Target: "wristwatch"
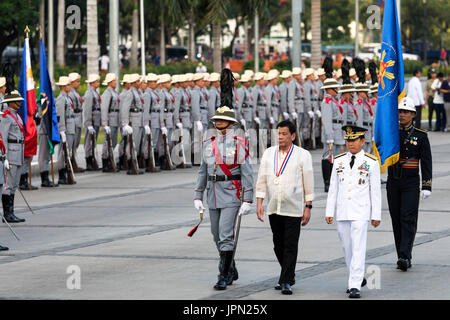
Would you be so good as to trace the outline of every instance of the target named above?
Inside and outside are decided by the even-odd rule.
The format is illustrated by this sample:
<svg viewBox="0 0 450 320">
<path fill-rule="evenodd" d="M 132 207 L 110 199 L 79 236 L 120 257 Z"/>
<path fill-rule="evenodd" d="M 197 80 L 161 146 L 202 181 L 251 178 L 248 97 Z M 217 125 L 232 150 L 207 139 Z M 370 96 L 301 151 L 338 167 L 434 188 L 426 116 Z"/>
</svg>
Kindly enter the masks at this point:
<svg viewBox="0 0 450 320">
<path fill-rule="evenodd" d="M 312 209 L 312 205 L 310 205 L 306 204 L 305 207 L 311 209 Z"/>
</svg>

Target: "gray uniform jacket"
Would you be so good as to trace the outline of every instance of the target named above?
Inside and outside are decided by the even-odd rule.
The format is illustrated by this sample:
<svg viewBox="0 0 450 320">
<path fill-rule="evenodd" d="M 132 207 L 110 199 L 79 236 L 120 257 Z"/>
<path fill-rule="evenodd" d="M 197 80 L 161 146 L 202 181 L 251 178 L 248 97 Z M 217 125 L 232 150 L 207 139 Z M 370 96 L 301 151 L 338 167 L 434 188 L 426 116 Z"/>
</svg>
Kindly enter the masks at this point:
<svg viewBox="0 0 450 320">
<path fill-rule="evenodd" d="M 287 114 L 288 110 L 288 88 L 290 83 L 294 81 L 291 80 L 289 83 L 284 81 L 284 82 L 281 83 L 279 87 L 280 97 L 280 109 L 282 113 L 286 112 Z"/>
<path fill-rule="evenodd" d="M 203 126 L 208 125 L 208 116 L 207 103 L 206 96 L 198 86 L 195 86 L 193 90 L 192 88 L 191 95 L 191 100 L 192 110 L 194 121 L 202 121 Z M 197 117 L 200 116 L 199 118 Z"/>
<path fill-rule="evenodd" d="M 18 112 L 8 107 L 5 114 L 3 114 L 0 123 L 0 133 L 2 137 L 6 152 L 5 153 L 6 158 L 10 164 L 18 166 L 22 166 L 24 162 L 24 133 L 21 128 L 23 128 L 23 122 Z"/>
<path fill-rule="evenodd" d="M 215 114 L 216 109 L 220 107 L 221 101 L 220 93 L 220 89 L 217 88 L 212 86 L 209 91 L 208 106 L 208 122 Z"/>
<path fill-rule="evenodd" d="M 275 125 L 278 121 L 278 118 L 280 110 L 280 94 L 279 87 L 271 84 L 268 84 L 265 89 L 265 94 L 267 98 L 267 109 L 268 107 L 270 113 L 274 120 Z"/>
<path fill-rule="evenodd" d="M 101 127 L 101 106 L 100 108 L 101 99 L 98 93 L 93 89 L 89 86 L 83 98 L 83 115 L 84 125 L 86 128 L 90 126 L 97 127 Z"/>
<path fill-rule="evenodd" d="M 253 104 L 253 98 L 249 89 L 243 86 L 237 90 L 238 99 L 237 110 L 238 110 L 240 115 L 240 119 L 244 119 L 247 122 L 252 122 L 253 120 L 254 115 Z"/>
<path fill-rule="evenodd" d="M 142 96 L 141 96 L 136 88 L 132 87 L 124 94 L 123 98 L 124 99 L 120 98 L 119 110 L 120 108 L 120 119 L 122 127 L 128 124 L 135 128 L 142 127 L 144 123 L 143 118 L 143 105 L 144 101 Z"/>
<path fill-rule="evenodd" d="M 254 117 L 258 117 L 261 121 L 266 120 L 271 116 L 270 111 L 270 109 L 266 106 L 268 106 L 267 97 L 265 93 L 263 88 L 256 84 L 252 91 L 253 95 L 253 110 L 255 114 Z"/>
<path fill-rule="evenodd" d="M 337 98 L 334 98 L 330 95 L 325 93 L 324 99 L 321 104 L 322 122 L 322 141 L 324 144 L 329 140 L 333 140 L 336 145 L 345 145 L 344 136 L 344 131 L 341 129 L 344 124 L 344 111 L 343 107 L 339 105 Z"/>
<path fill-rule="evenodd" d="M 356 101 L 356 105 L 358 106 L 361 111 L 361 119 L 360 123 L 361 123 L 363 128 L 367 129 L 365 136 L 366 142 L 371 142 L 372 136 L 372 131 L 374 114 L 370 101 L 363 99 L 357 99 Z"/>
<path fill-rule="evenodd" d="M 62 131 L 67 134 L 71 135 L 75 134 L 75 119 L 73 109 L 73 105 L 72 101 L 66 93 L 61 92 L 55 101 L 57 117 L 58 121 L 58 127 L 60 132 Z"/>
<path fill-rule="evenodd" d="M 150 122 L 150 127 L 153 129 L 158 129 L 160 128 L 161 118 L 162 116 L 160 100 L 159 95 L 153 90 L 148 88 L 146 91 L 148 92 L 150 97 L 150 101 L 148 113 L 147 112 L 146 118 L 148 118 Z M 145 117 L 144 120 L 145 122 Z"/>
<path fill-rule="evenodd" d="M 304 102 L 305 108 L 305 112 L 314 111 L 318 110 L 317 109 L 317 104 L 316 106 L 317 100 L 317 93 L 316 89 L 314 85 L 315 84 L 310 81 L 306 81 L 304 87 L 304 98 L 305 98 Z"/>
<path fill-rule="evenodd" d="M 344 117 L 345 124 L 354 125 L 359 125 L 360 114 L 359 113 L 356 107 L 354 106 L 353 101 L 350 102 L 343 98 L 340 101 L 340 105 L 343 107 L 345 116 Z"/>
<path fill-rule="evenodd" d="M 120 101 L 119 94 L 112 88 L 108 87 L 104 92 L 101 97 L 101 126 L 119 127 L 120 122 L 119 121 L 119 105 Z"/>
<path fill-rule="evenodd" d="M 289 83 L 288 90 L 288 95 L 287 100 L 288 108 L 288 112 L 291 113 L 295 112 L 296 113 L 303 113 L 304 111 L 304 98 L 303 89 L 302 85 L 296 80 L 294 79 Z"/>
<path fill-rule="evenodd" d="M 190 103 L 190 98 L 189 94 L 186 89 L 180 88 L 178 89 L 179 103 L 179 109 L 175 111 L 177 112 L 175 115 L 176 122 L 181 122 L 184 128 L 188 129 L 192 128 L 192 122 L 191 109 L 189 105 Z"/>
<path fill-rule="evenodd" d="M 232 175 L 241 175 L 240 183 L 242 186 L 243 201 L 252 203 L 253 199 L 253 169 L 248 154 L 248 148 L 246 140 L 234 135 L 234 129 L 224 137 L 220 133 L 205 140 L 203 144 L 203 155 L 201 164 L 198 172 L 198 176 L 194 194 L 194 199 L 203 200 L 203 195 L 205 188 L 207 191 L 207 200 L 209 209 L 216 209 L 230 207 L 235 207 L 240 205 L 240 198 L 238 198 L 238 190 L 232 181 L 218 181 L 214 182 L 207 177 L 215 175 L 222 176 L 226 175 L 219 164 L 216 167 L 216 158 L 214 152 L 214 145 L 216 145 L 216 152 L 218 152 L 223 160 L 223 166 L 227 167 Z"/>
<path fill-rule="evenodd" d="M 69 91 L 69 96 L 72 100 L 74 104 L 74 108 L 75 124 L 77 128 L 81 128 L 83 124 L 82 119 L 82 99 L 79 93 L 73 88 Z"/>
<path fill-rule="evenodd" d="M 170 129 L 174 127 L 173 115 L 174 113 L 174 106 L 175 98 L 168 90 L 164 88 L 159 92 L 159 96 L 161 104 L 161 121 L 160 123 L 161 127 L 165 127 L 168 129 Z"/>
</svg>

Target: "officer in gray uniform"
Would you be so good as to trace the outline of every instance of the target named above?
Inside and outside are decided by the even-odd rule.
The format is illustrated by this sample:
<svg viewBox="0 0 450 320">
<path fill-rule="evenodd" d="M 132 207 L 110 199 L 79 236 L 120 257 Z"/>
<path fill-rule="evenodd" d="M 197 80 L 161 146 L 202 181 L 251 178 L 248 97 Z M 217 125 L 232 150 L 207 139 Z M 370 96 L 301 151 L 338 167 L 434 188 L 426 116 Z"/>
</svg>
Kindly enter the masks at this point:
<svg viewBox="0 0 450 320">
<path fill-rule="evenodd" d="M 178 129 L 183 131 L 182 143 L 183 143 L 185 155 L 189 155 L 190 154 L 192 138 L 191 140 L 191 131 L 193 127 L 193 121 L 191 113 L 190 102 L 190 96 L 187 90 L 187 83 L 185 75 L 179 75 L 178 77 L 179 87 L 176 92 L 175 99 L 177 107 L 175 109 L 174 120 Z M 190 166 L 191 159 L 186 159 L 185 165 Z"/>
<path fill-rule="evenodd" d="M 259 129 L 268 129 L 268 121 L 271 116 L 269 108 L 267 106 L 267 97 L 264 91 L 264 85 L 263 87 L 264 79 L 264 73 L 256 73 L 254 76 L 254 80 L 256 81 L 255 85 L 252 90 L 254 118 L 255 123 L 259 125 Z"/>
<path fill-rule="evenodd" d="M 115 90 L 117 85 L 117 76 L 113 73 L 108 73 L 103 83 L 107 88 L 103 93 L 101 97 L 101 124 L 105 133 L 102 151 L 102 172 L 112 172 L 112 165 L 110 161 L 106 136 L 109 135 L 111 139 L 111 146 L 113 151 L 116 146 L 118 141 L 119 123 L 119 104 L 120 102 L 119 93 Z"/>
<path fill-rule="evenodd" d="M 280 108 L 282 115 L 282 120 L 292 120 L 289 113 L 288 106 L 288 90 L 290 82 L 292 82 L 292 75 L 291 71 L 287 70 L 283 70 L 282 74 L 280 76 L 283 80 L 283 82 L 279 85 L 280 99 Z"/>
<path fill-rule="evenodd" d="M 23 99 L 17 90 L 15 90 L 5 96 L 3 103 L 7 103 L 7 107 L 3 113 L 0 123 L 0 133 L 4 143 L 5 151 L 4 169 L 6 169 L 6 173 L 5 184 L 2 193 L 2 201 L 4 216 L 4 220 L 10 223 L 17 223 L 26 221 L 14 215 L 14 202 L 15 192 L 18 186 L 22 170 L 22 166 L 24 162 L 24 153 L 25 131 L 24 124 L 18 112 L 22 103 Z"/>
<path fill-rule="evenodd" d="M 213 73 L 209 76 L 209 80 L 211 84 L 211 88 L 209 89 L 208 102 L 208 121 L 213 117 L 217 108 L 220 107 L 221 102 L 220 89 L 220 75 L 217 73 Z M 210 121 L 209 123 L 209 127 L 212 127 L 212 123 Z"/>
<path fill-rule="evenodd" d="M 67 143 L 67 148 L 69 152 L 69 158 L 73 149 L 73 145 L 75 132 L 75 122 L 73 101 L 69 98 L 68 94 L 71 88 L 69 77 L 61 76 L 56 84 L 60 87 L 60 93 L 55 102 L 56 111 L 58 122 L 58 126 L 60 134 L 61 142 L 59 145 L 57 165 L 58 166 L 59 176 L 58 184 L 68 184 L 67 176 L 67 172 L 71 168 L 67 168 L 64 155 L 63 143 Z"/>
<path fill-rule="evenodd" d="M 90 74 L 87 81 L 88 87 L 83 98 L 83 118 L 85 130 L 85 139 L 84 143 L 86 163 L 86 171 L 93 171 L 93 153 L 96 149 L 98 135 L 101 124 L 101 98 L 97 91 L 100 85 L 100 76 L 95 74 Z M 93 145 L 92 138 L 90 138 L 93 134 L 95 145 Z"/>
<path fill-rule="evenodd" d="M 203 84 L 203 75 L 197 73 L 192 76 L 195 85 L 192 91 L 192 105 L 193 111 L 199 108 L 201 119 L 201 123 L 202 133 L 206 132 L 208 125 L 208 107 L 207 109 L 208 102 L 208 98 L 206 93 L 202 90 Z"/>
<path fill-rule="evenodd" d="M 159 151 L 157 147 L 160 139 L 160 126 L 162 114 L 160 100 L 159 96 L 156 92 L 157 82 L 159 78 L 156 74 L 149 73 L 146 78 L 147 82 L 147 88 L 146 90 L 149 95 L 149 99 L 148 110 L 144 110 L 144 123 L 148 123 L 150 127 L 152 136 L 152 140 L 154 148 L 155 158 L 155 164 L 160 166 L 159 159 Z M 145 146 L 145 158 L 148 162 L 148 153 L 147 151 L 149 147 L 147 140 Z"/>
<path fill-rule="evenodd" d="M 124 74 L 121 84 L 123 85 L 122 90 L 122 91 L 119 95 L 119 128 L 121 135 L 121 140 L 119 144 L 119 160 L 116 167 L 117 167 L 117 171 L 124 169 L 124 165 L 126 160 L 125 153 L 125 142 L 124 138 L 125 134 L 124 127 L 122 127 L 122 123 L 120 117 L 120 110 L 121 110 L 124 99 L 124 98 L 128 93 L 131 87 L 130 78 L 131 80 L 131 75 L 129 74 Z M 131 133 L 132 131 L 131 127 L 130 126 L 129 129 Z"/>
<path fill-rule="evenodd" d="M 316 105 L 315 107 L 316 102 L 315 87 L 313 82 L 314 80 L 314 69 L 308 68 L 304 70 L 306 80 L 304 84 L 304 94 L 305 118 L 304 131 L 303 129 L 305 144 L 305 148 L 312 144 L 314 150 L 315 141 L 310 141 L 308 140 L 313 139 L 316 137 L 311 135 L 312 130 L 311 125 L 315 127 L 315 117 Z"/>
<path fill-rule="evenodd" d="M 170 153 L 172 146 L 172 134 L 175 126 L 174 123 L 174 106 L 175 98 L 169 91 L 171 84 L 171 76 L 168 74 L 164 74 L 159 77 L 158 84 L 162 84 L 162 88 L 159 92 L 159 96 L 161 105 L 161 116 L 160 120 L 161 134 L 161 138 L 164 134 L 167 138 L 168 148 Z M 161 170 L 168 170 L 168 165 L 164 156 L 164 144 L 162 140 L 160 142 L 159 153 L 161 166 Z"/>
<path fill-rule="evenodd" d="M 83 124 L 82 113 L 82 108 L 83 100 L 81 96 L 77 91 L 80 85 L 80 81 L 81 77 L 78 73 L 70 73 L 69 76 L 71 83 L 71 89 L 69 93 L 69 97 L 74 104 L 75 129 L 74 141 L 73 145 L 72 158 L 72 163 L 77 158 L 76 156 L 78 148 L 80 144 Z M 80 172 L 84 172 L 86 168 L 82 168 L 77 165 L 74 166 L 74 173 Z"/>
<path fill-rule="evenodd" d="M 351 125 L 361 127 L 360 122 L 361 117 L 359 111 L 354 105 L 354 96 L 355 88 L 350 79 L 349 73 L 350 65 L 348 61 L 344 59 L 341 66 L 342 74 L 342 84 L 340 89 L 337 93 L 341 94 L 340 104 L 344 110 L 344 119 L 345 125 Z"/>
<path fill-rule="evenodd" d="M 293 80 L 289 82 L 287 97 L 288 112 L 290 113 L 293 120 L 297 120 L 297 123 L 299 134 L 303 135 L 303 131 L 305 115 L 304 110 L 304 90 L 302 84 L 301 85 L 302 79 L 301 68 L 295 67 L 292 71 Z"/>
<path fill-rule="evenodd" d="M 194 195 L 194 205 L 197 210 L 203 209 L 203 194 L 206 189 L 213 238 L 220 255 L 218 283 L 213 287 L 218 290 L 223 290 L 234 281 L 238 279 L 237 270 L 233 261 L 234 239 L 234 227 L 237 216 L 250 212 L 253 199 L 253 169 L 248 156 L 248 146 L 246 140 L 234 134 L 233 125 L 237 123 L 233 110 L 226 106 L 219 107 L 211 120 L 215 122 L 216 133 L 203 142 L 202 161 L 199 170 Z M 216 161 L 219 157 L 222 161 Z"/>
<path fill-rule="evenodd" d="M 206 111 L 206 102 L 203 95 L 198 86 L 194 83 L 193 79 L 202 76 L 195 74 L 187 74 L 185 75 L 188 86 L 186 90 L 190 98 L 191 113 L 193 122 L 192 135 L 193 144 L 192 145 L 192 164 L 195 166 L 199 166 L 201 161 L 202 140 L 203 134 L 207 127 L 207 125 L 204 126 L 204 111 Z"/>
<path fill-rule="evenodd" d="M 265 94 L 267 98 L 267 107 L 270 113 L 269 122 L 272 127 L 275 128 L 278 121 L 279 116 L 280 112 L 280 92 L 279 88 L 277 84 L 279 79 L 279 74 L 278 70 L 274 69 L 269 71 L 266 78 L 269 82 L 265 89 Z"/>
</svg>

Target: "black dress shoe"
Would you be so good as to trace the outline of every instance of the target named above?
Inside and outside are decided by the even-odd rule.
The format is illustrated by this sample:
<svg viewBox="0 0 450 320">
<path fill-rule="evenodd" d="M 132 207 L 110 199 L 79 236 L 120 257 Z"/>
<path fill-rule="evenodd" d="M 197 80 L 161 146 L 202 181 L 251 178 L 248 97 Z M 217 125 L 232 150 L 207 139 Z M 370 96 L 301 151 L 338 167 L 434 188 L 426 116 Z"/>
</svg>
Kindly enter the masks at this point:
<svg viewBox="0 0 450 320">
<path fill-rule="evenodd" d="M 407 271 L 408 267 L 408 260 L 404 258 L 399 258 L 397 262 L 398 269 L 402 270 L 403 271 Z"/>
<path fill-rule="evenodd" d="M 292 293 L 291 287 L 290 284 L 286 283 L 282 283 L 281 286 L 281 293 L 287 295 L 291 295 Z"/>
<path fill-rule="evenodd" d="M 367 281 L 364 277 L 363 280 L 361 284 L 361 288 L 362 287 L 366 286 L 367 282 Z M 346 292 L 347 294 L 350 293 L 350 289 L 347 289 Z"/>
<path fill-rule="evenodd" d="M 1 246 L 0 244 L 0 251 L 5 251 L 9 250 L 9 248 L 4 246 Z"/>
<path fill-rule="evenodd" d="M 349 298 L 359 298 L 361 297 L 360 292 L 361 291 L 355 288 L 351 288 L 349 292 Z"/>
<path fill-rule="evenodd" d="M 218 277 L 218 281 L 214 287 L 214 289 L 219 290 L 225 290 L 227 286 L 227 280 L 228 280 L 226 276 L 220 275 Z"/>
<path fill-rule="evenodd" d="M 411 259 L 408 259 L 408 268 L 411 268 L 412 264 L 411 263 Z"/>
</svg>

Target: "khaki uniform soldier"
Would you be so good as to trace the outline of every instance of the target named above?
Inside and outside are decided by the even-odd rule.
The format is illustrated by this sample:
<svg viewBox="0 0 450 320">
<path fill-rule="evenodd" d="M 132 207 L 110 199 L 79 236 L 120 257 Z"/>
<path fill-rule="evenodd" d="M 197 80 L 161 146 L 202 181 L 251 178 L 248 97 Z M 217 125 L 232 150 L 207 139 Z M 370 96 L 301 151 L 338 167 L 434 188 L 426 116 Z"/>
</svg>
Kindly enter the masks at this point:
<svg viewBox="0 0 450 320">
<path fill-rule="evenodd" d="M 121 135 L 122 138 L 119 144 L 119 160 L 116 167 L 117 167 L 118 172 L 119 171 L 124 168 L 124 161 L 126 161 L 125 152 L 125 142 L 124 138 L 125 134 L 120 117 L 120 111 L 124 98 L 128 93 L 131 87 L 131 81 L 130 83 L 131 75 L 129 74 L 125 74 L 122 79 L 121 83 L 123 86 L 122 92 L 119 95 L 119 123 L 120 127 L 119 128 Z M 131 127 L 130 126 L 130 131 L 132 131 Z M 128 128 L 125 130 L 128 132 Z"/>
<path fill-rule="evenodd" d="M 344 110 L 337 100 L 337 95 L 339 84 L 334 79 L 330 78 L 325 80 L 323 88 L 325 94 L 321 105 L 322 115 L 322 141 L 324 145 L 324 152 L 332 145 L 332 150 L 335 155 L 342 153 L 344 150 L 344 132 L 341 130 L 344 123 Z"/>
<path fill-rule="evenodd" d="M 171 85 L 171 76 L 168 74 L 162 74 L 157 83 L 162 85 L 162 89 L 160 90 L 159 95 L 161 107 L 161 119 L 160 117 L 161 136 L 166 135 L 169 146 L 169 150 L 171 150 L 173 144 L 171 139 L 175 125 L 174 122 L 174 107 L 175 97 L 168 90 Z M 160 139 L 159 151 L 161 167 L 161 170 L 166 170 L 168 165 L 164 156 L 162 156 L 164 152 L 164 145 L 162 140 Z"/>
<path fill-rule="evenodd" d="M 289 113 L 288 106 L 288 91 L 289 85 L 292 80 L 292 75 L 291 71 L 285 70 L 284 69 L 282 73 L 280 76 L 283 80 L 279 87 L 280 95 L 280 109 L 282 116 L 282 120 L 292 120 Z"/>
<path fill-rule="evenodd" d="M 254 115 L 253 117 L 256 124 L 258 124 L 260 129 L 264 129 L 268 128 L 268 123 L 270 116 L 271 118 L 270 110 L 267 106 L 267 97 L 264 91 L 264 73 L 256 73 L 254 77 L 256 83 L 252 90 L 253 102 L 253 107 Z"/>
<path fill-rule="evenodd" d="M 107 135 L 109 135 L 111 139 L 111 146 L 113 151 L 118 142 L 118 134 L 120 125 L 119 120 L 119 106 L 120 100 L 119 93 L 115 89 L 117 85 L 117 76 L 113 73 L 108 73 L 103 83 L 108 88 L 103 93 L 101 97 L 101 124 L 104 130 L 105 135 L 102 152 L 102 172 L 112 172 L 112 165 L 110 162 L 108 147 Z"/>
<path fill-rule="evenodd" d="M 203 74 L 194 74 L 192 78 L 195 85 L 192 91 L 192 108 L 195 113 L 199 108 L 200 115 L 202 132 L 204 133 L 208 127 L 208 97 L 202 88 L 203 88 Z"/>
<path fill-rule="evenodd" d="M 175 108 L 174 120 L 178 129 L 183 130 L 181 138 L 181 130 L 179 134 L 181 141 L 183 144 L 184 152 L 185 156 L 190 154 L 192 139 L 193 118 L 191 114 L 190 100 L 190 96 L 188 92 L 188 83 L 185 75 L 179 75 L 178 80 L 179 84 L 179 88 L 177 89 L 175 97 L 178 102 L 178 108 Z M 191 167 L 191 159 L 185 159 L 187 163 L 183 164 L 187 167 Z"/>
<path fill-rule="evenodd" d="M 70 73 L 69 76 L 71 83 L 72 88 L 69 93 L 70 98 L 74 104 L 75 129 L 74 141 L 73 145 L 72 158 L 76 160 L 77 151 L 80 144 L 83 124 L 82 113 L 83 98 L 81 96 L 77 91 L 80 85 L 80 81 L 81 77 L 78 73 Z M 76 165 L 74 169 L 79 169 L 74 172 L 84 172 L 86 168 L 81 168 Z"/>
<path fill-rule="evenodd" d="M 234 281 L 238 279 L 238 274 L 233 260 L 234 242 L 234 228 L 237 215 L 247 214 L 250 210 L 253 199 L 253 169 L 248 156 L 248 148 L 247 141 L 234 133 L 233 126 L 236 122 L 233 109 L 223 106 L 218 109 L 211 120 L 215 122 L 217 132 L 203 142 L 202 161 L 198 172 L 198 176 L 194 194 L 194 205 L 197 210 L 204 209 L 203 202 L 203 194 L 206 189 L 211 225 L 211 232 L 220 255 L 218 283 L 213 287 L 218 290 L 223 290 Z"/>
<path fill-rule="evenodd" d="M 60 93 L 55 102 L 56 110 L 61 141 L 59 145 L 57 166 L 59 171 L 59 177 L 58 184 L 68 184 L 67 173 L 71 168 L 66 168 L 66 161 L 63 148 L 63 143 L 66 143 L 70 155 L 71 150 L 73 150 L 73 145 L 75 133 L 75 127 L 74 106 L 73 102 L 68 95 L 71 89 L 69 77 L 61 76 L 56 84 L 60 87 Z"/>
<path fill-rule="evenodd" d="M 303 134 L 303 130 L 305 118 L 304 107 L 304 90 L 302 84 L 301 85 L 302 79 L 301 68 L 295 67 L 292 72 L 293 80 L 289 83 L 288 90 L 288 95 L 287 99 L 288 111 L 291 115 L 292 119 L 297 122 L 298 129 L 298 133 Z"/>
<path fill-rule="evenodd" d="M 22 166 L 24 162 L 24 153 L 25 131 L 24 124 L 18 112 L 23 100 L 18 91 L 15 90 L 5 96 L 3 103 L 7 103 L 8 106 L 3 113 L 0 123 L 0 133 L 5 148 L 4 153 L 5 158 L 4 165 L 6 172 L 5 182 L 2 193 L 2 201 L 4 216 L 4 220 L 11 223 L 17 223 L 26 221 L 14 215 L 14 202 L 15 192 L 19 183 L 22 170 Z"/>
<path fill-rule="evenodd" d="M 84 144 L 86 161 L 86 171 L 94 171 L 93 164 L 94 159 L 92 155 L 95 151 L 99 131 L 101 124 L 101 98 L 97 91 L 100 84 L 100 76 L 95 74 L 90 74 L 86 83 L 89 85 L 83 98 L 83 118 L 85 130 L 85 140 Z M 95 146 L 93 144 L 91 136 L 94 136 Z"/>
<path fill-rule="evenodd" d="M 279 79 L 279 74 L 278 70 L 270 70 L 266 78 L 269 82 L 265 89 L 265 94 L 267 98 L 267 107 L 270 113 L 269 122 L 273 127 L 278 123 L 278 119 L 280 114 L 280 90 L 277 84 Z"/>
<path fill-rule="evenodd" d="M 369 222 L 376 228 L 380 223 L 381 217 L 381 191 L 380 168 L 376 157 L 363 151 L 365 129 L 354 126 L 344 126 L 346 143 L 348 152 L 335 157 L 332 172 L 326 207 L 326 223 L 331 224 L 336 215 L 338 235 L 344 252 L 346 265 L 349 271 L 348 288 L 349 298 L 360 298 L 360 290 L 366 283 L 364 278 L 367 235 L 367 229 Z"/>
<path fill-rule="evenodd" d="M 149 125 L 152 135 L 152 140 L 154 148 L 155 156 L 155 161 L 156 165 L 160 165 L 159 160 L 159 151 L 157 147 L 160 139 L 160 135 L 161 129 L 160 125 L 162 116 L 160 100 L 159 96 L 156 92 L 157 82 L 159 78 L 156 74 L 149 73 L 146 78 L 147 82 L 147 90 L 149 102 L 144 105 L 144 123 Z M 148 150 L 149 146 L 147 140 L 145 142 L 145 151 L 144 153 L 146 161 L 148 161 Z M 145 106 L 148 106 L 148 110 L 145 110 Z"/>
</svg>

